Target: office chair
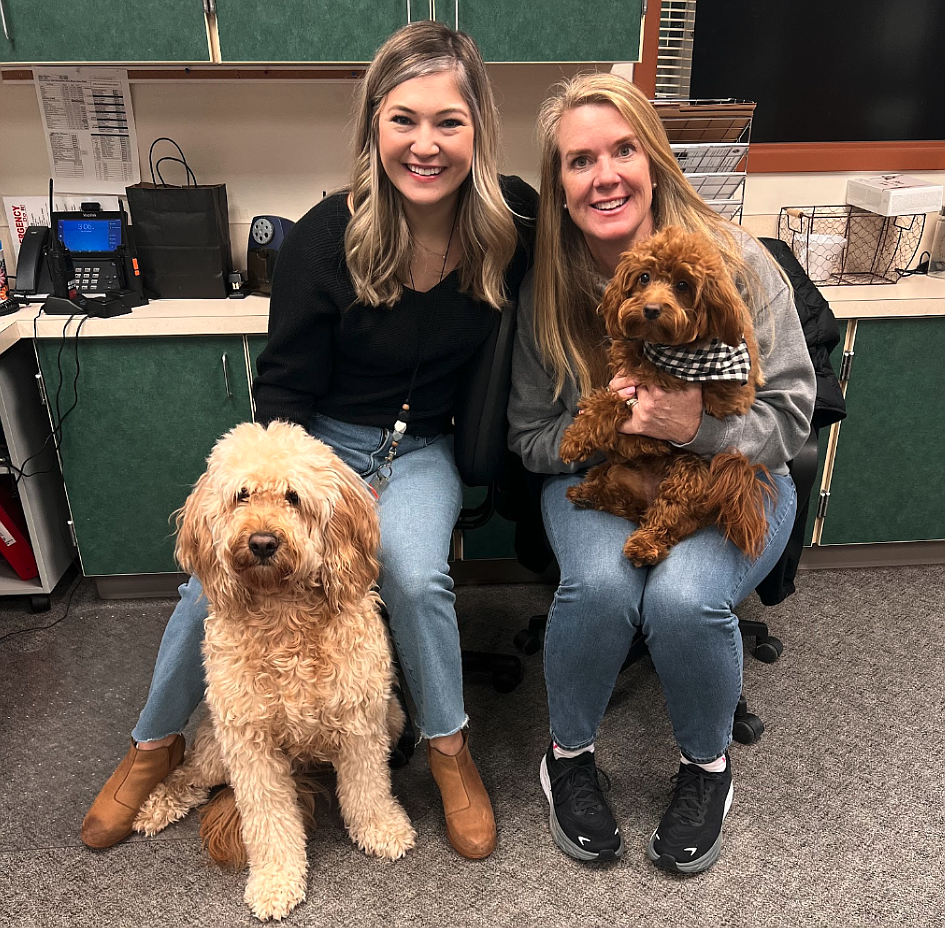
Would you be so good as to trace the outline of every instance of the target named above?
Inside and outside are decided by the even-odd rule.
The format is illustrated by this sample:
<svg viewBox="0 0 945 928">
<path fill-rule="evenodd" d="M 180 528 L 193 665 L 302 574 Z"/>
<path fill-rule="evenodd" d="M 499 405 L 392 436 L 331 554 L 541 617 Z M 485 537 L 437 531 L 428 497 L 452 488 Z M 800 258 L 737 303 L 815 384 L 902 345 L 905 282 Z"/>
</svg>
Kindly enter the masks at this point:
<svg viewBox="0 0 945 928">
<path fill-rule="evenodd" d="M 490 336 L 463 373 L 454 422 L 454 454 L 458 470 L 465 485 L 474 488 L 486 487 L 486 497 L 476 506 L 463 509 L 454 529 L 454 554 L 461 543 L 462 533 L 481 527 L 490 519 L 495 509 L 495 485 L 507 459 L 507 411 L 511 380 L 511 363 L 516 321 L 516 308 L 511 304 L 495 315 Z M 522 662 L 517 655 L 475 651 L 462 649 L 463 673 L 487 676 L 497 691 L 507 693 L 515 689 L 523 678 Z M 516 290 L 527 269 L 528 260 L 521 256 L 509 271 L 510 289 Z"/>
</svg>

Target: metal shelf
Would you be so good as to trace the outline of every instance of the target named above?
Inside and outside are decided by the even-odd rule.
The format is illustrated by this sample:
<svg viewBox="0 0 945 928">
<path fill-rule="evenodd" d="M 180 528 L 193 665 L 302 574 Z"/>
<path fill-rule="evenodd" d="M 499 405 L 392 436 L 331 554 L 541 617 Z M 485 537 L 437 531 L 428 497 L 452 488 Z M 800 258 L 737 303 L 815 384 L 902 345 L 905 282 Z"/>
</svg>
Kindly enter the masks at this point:
<svg viewBox="0 0 945 928">
<path fill-rule="evenodd" d="M 654 105 L 662 121 L 678 164 L 696 191 L 708 205 L 729 220 L 740 224 L 742 218 L 751 124 L 755 103 L 739 100 L 664 100 L 655 101 Z"/>
</svg>

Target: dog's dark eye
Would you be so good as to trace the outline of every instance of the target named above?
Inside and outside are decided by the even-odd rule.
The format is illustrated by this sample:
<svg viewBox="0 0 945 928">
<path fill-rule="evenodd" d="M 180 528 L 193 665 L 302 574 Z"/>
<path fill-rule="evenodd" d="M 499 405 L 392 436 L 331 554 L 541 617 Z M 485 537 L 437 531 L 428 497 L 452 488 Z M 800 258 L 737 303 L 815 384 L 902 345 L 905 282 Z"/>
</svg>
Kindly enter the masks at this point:
<svg viewBox="0 0 945 928">
<path fill-rule="evenodd" d="M 638 279 L 638 283 L 645 285 L 650 282 L 650 275 L 644 272 L 640 275 Z"/>
<path fill-rule="evenodd" d="M 248 501 L 250 496 L 250 491 L 246 488 L 242 488 L 237 495 L 236 500 L 239 503 Z"/>
<path fill-rule="evenodd" d="M 682 293 L 688 292 L 691 288 L 689 283 L 684 280 L 680 280 L 676 282 L 675 287 L 676 290 Z"/>
<path fill-rule="evenodd" d="M 299 495 L 296 491 L 292 490 L 288 490 L 285 495 L 285 498 L 290 505 L 294 506 L 298 506 L 300 501 Z"/>
</svg>

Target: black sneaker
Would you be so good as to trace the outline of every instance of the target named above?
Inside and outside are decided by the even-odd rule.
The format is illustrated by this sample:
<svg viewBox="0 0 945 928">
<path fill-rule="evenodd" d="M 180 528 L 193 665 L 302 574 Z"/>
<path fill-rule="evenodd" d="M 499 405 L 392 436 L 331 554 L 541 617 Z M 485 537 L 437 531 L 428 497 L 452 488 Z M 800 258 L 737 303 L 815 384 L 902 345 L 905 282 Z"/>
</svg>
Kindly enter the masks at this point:
<svg viewBox="0 0 945 928">
<path fill-rule="evenodd" d="M 726 753 L 726 769 L 719 773 L 711 773 L 694 764 L 681 763 L 679 770 L 673 779 L 674 787 L 672 800 L 658 827 L 651 837 L 648 848 L 648 856 L 659 868 L 678 873 L 697 873 L 708 869 L 719 857 L 722 840 L 722 825 L 732 803 L 733 791 L 730 762 Z"/>
<path fill-rule="evenodd" d="M 601 861 L 617 859 L 624 853 L 624 844 L 615 820 L 603 796 L 593 752 L 586 751 L 573 758 L 556 759 L 550 746 L 540 765 L 541 784 L 550 805 L 550 828 L 556 844 L 571 857 L 584 861 Z"/>
</svg>

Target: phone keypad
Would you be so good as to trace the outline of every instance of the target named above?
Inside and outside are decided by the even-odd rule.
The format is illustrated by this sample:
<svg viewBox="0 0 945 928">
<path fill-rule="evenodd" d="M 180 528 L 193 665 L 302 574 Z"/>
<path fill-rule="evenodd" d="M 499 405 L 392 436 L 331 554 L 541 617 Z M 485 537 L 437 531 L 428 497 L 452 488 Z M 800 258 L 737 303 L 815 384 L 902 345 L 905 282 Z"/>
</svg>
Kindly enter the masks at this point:
<svg viewBox="0 0 945 928">
<path fill-rule="evenodd" d="M 98 293 L 120 288 L 115 265 L 85 264 L 75 263 L 74 266 L 76 282 L 79 290 L 90 293 Z"/>
</svg>

